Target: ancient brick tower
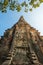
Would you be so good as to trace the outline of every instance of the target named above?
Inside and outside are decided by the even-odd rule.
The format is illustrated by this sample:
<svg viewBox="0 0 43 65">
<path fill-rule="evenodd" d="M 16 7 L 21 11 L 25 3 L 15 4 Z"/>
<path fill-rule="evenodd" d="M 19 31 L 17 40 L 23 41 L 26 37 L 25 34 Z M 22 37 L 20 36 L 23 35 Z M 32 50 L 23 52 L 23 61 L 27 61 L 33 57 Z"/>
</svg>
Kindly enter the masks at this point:
<svg viewBox="0 0 43 65">
<path fill-rule="evenodd" d="M 42 51 L 43 48 L 42 43 L 43 45 L 43 40 L 40 35 L 38 31 L 36 30 L 34 29 L 36 28 L 31 27 L 24 19 L 22 15 L 20 19 L 12 28 L 11 28 L 7 30 L 6 31 L 4 34 L 5 35 L 1 37 L 0 42 L 0 50 L 1 48 L 0 53 L 0 65 L 43 65 L 43 49 Z"/>
</svg>

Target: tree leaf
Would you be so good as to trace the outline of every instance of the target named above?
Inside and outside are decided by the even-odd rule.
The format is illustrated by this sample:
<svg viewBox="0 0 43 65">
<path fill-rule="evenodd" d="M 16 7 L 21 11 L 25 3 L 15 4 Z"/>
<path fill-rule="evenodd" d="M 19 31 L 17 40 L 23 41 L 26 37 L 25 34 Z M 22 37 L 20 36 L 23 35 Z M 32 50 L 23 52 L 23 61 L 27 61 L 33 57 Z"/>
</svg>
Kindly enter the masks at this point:
<svg viewBox="0 0 43 65">
<path fill-rule="evenodd" d="M 21 6 L 19 5 L 18 6 L 17 4 L 16 9 L 18 12 L 21 10 Z"/>
</svg>

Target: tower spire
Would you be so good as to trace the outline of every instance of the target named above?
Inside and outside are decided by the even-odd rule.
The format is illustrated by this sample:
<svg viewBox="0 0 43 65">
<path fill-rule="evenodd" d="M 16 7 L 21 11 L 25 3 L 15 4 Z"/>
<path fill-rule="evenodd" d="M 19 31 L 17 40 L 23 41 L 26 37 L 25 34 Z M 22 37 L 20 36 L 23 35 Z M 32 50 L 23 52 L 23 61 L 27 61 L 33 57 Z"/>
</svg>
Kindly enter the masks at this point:
<svg viewBox="0 0 43 65">
<path fill-rule="evenodd" d="M 22 16 L 21 15 L 20 20 L 24 20 L 24 17 Z"/>
</svg>

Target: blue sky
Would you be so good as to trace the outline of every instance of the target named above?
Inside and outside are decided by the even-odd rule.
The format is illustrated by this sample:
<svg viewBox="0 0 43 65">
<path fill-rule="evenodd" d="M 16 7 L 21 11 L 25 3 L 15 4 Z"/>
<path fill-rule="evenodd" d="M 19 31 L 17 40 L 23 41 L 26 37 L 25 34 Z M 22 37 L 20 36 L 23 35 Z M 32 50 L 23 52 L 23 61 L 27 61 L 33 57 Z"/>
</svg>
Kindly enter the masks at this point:
<svg viewBox="0 0 43 65">
<path fill-rule="evenodd" d="M 18 23 L 18 21 L 20 17 L 20 16 L 24 16 L 25 20 L 33 27 L 40 31 L 42 36 L 43 34 L 43 3 L 42 3 L 39 8 L 34 9 L 31 13 L 30 11 L 27 13 L 25 13 L 24 10 L 19 11 L 21 12 L 13 11 L 9 11 L 8 9 L 7 13 L 1 13 L 0 11 L 0 35 L 1 37 L 4 33 L 6 29 L 11 28 L 17 21 Z"/>
</svg>

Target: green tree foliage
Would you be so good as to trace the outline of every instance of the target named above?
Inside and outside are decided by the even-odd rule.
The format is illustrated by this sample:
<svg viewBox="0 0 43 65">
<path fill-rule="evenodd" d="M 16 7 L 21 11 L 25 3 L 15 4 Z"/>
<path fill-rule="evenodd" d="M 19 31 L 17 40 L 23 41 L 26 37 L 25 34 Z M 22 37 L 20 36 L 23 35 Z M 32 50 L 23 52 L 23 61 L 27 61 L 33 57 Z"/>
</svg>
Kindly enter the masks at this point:
<svg viewBox="0 0 43 65">
<path fill-rule="evenodd" d="M 28 10 L 32 11 L 33 8 L 36 8 L 40 6 L 40 3 L 43 3 L 43 0 L 28 0 L 28 2 L 25 1 L 27 0 L 24 0 L 24 1 L 20 3 L 19 0 L 0 0 L 0 11 L 3 12 L 7 12 L 7 9 L 12 10 L 12 11 L 17 10 L 19 13 L 24 6 L 24 11 L 27 12 L 28 12 Z"/>
</svg>

